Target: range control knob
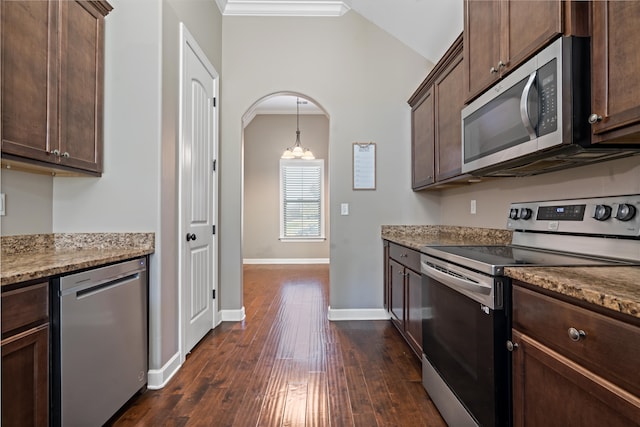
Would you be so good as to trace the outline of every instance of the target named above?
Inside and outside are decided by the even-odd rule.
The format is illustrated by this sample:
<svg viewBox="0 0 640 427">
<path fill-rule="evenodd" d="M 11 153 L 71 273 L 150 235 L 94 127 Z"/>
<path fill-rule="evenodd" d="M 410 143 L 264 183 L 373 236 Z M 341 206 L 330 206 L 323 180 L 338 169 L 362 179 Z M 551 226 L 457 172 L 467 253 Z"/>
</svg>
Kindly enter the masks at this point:
<svg viewBox="0 0 640 427">
<path fill-rule="evenodd" d="M 593 217 L 595 219 L 598 221 L 604 221 L 611 217 L 612 208 L 610 206 L 606 205 L 596 205 Z"/>
<path fill-rule="evenodd" d="M 632 219 L 635 215 L 636 213 L 636 207 L 630 204 L 625 204 L 623 203 L 618 206 L 617 212 L 615 217 L 619 220 L 624 221 L 628 221 Z"/>
<path fill-rule="evenodd" d="M 519 212 L 519 215 L 521 219 L 527 220 L 531 218 L 532 214 L 532 210 L 529 208 L 521 208 Z"/>
<path fill-rule="evenodd" d="M 511 208 L 509 212 L 509 218 L 515 220 L 519 218 L 519 210 L 516 208 Z"/>
</svg>

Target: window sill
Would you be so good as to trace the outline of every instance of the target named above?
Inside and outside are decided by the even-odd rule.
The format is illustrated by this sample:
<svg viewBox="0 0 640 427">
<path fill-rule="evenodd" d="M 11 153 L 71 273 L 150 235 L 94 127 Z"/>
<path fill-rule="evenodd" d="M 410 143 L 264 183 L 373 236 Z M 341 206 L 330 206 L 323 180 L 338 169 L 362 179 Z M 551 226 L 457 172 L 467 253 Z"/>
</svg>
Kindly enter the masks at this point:
<svg viewBox="0 0 640 427">
<path fill-rule="evenodd" d="M 318 243 L 323 242 L 327 239 L 323 237 L 315 238 L 306 237 L 296 238 L 289 237 L 285 238 L 282 237 L 278 239 L 281 240 L 279 241 L 286 243 Z"/>
</svg>

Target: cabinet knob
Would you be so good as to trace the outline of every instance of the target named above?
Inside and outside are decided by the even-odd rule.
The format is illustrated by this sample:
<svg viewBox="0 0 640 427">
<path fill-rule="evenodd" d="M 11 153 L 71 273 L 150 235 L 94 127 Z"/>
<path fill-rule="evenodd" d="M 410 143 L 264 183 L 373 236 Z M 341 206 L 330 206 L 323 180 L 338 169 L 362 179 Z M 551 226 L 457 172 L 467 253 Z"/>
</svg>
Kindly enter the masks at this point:
<svg viewBox="0 0 640 427">
<path fill-rule="evenodd" d="M 408 254 L 406 253 L 404 253 L 400 255 L 401 259 L 403 257 L 408 257 Z"/>
<path fill-rule="evenodd" d="M 594 113 L 589 116 L 588 121 L 590 124 L 594 124 L 599 122 L 603 120 L 602 116 L 599 115 L 595 113 Z"/>
<path fill-rule="evenodd" d="M 513 342 L 510 340 L 509 339 L 506 343 L 506 347 L 509 352 L 513 352 L 514 350 L 518 348 L 518 344 Z"/>
<path fill-rule="evenodd" d="M 496 69 L 496 68 L 492 66 L 490 69 L 490 72 L 491 74 L 498 73 L 498 69 Z"/>
<path fill-rule="evenodd" d="M 572 327 L 568 329 L 568 334 L 571 340 L 576 342 L 585 337 L 586 335 L 585 331 L 583 330 L 579 330 L 575 328 Z"/>
<path fill-rule="evenodd" d="M 55 149 L 50 152 L 50 153 L 54 155 L 55 156 L 60 156 L 60 151 L 57 149 Z"/>
<path fill-rule="evenodd" d="M 498 65 L 499 70 L 501 68 L 502 68 L 506 67 L 506 63 L 505 63 L 501 60 L 500 60 L 497 65 Z"/>
<path fill-rule="evenodd" d="M 64 152 L 62 155 L 62 157 L 69 158 L 70 156 L 71 155 L 67 152 Z"/>
</svg>

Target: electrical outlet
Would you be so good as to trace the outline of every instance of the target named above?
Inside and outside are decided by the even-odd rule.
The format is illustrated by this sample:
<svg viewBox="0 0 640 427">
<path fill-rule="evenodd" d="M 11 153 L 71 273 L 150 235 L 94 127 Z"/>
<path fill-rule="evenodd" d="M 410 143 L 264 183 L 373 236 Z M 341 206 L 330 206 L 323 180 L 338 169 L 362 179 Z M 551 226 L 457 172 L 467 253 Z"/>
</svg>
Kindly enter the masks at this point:
<svg viewBox="0 0 640 427">
<path fill-rule="evenodd" d="M 475 199 L 472 199 L 470 205 L 470 213 L 472 214 L 476 214 L 477 210 L 477 206 L 476 201 Z"/>
</svg>

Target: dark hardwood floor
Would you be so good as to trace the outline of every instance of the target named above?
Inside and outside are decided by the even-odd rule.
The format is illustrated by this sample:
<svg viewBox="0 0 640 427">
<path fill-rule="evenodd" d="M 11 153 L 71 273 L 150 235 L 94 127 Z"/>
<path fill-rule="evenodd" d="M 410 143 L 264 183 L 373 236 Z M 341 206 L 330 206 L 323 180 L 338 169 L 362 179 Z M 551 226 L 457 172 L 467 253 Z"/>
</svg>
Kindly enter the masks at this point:
<svg viewBox="0 0 640 427">
<path fill-rule="evenodd" d="M 327 317 L 329 271 L 327 265 L 293 266 L 263 266 L 249 265 L 244 268 L 244 298 L 246 321 L 222 324 L 212 331 L 196 346 L 174 378 L 161 390 L 150 390 L 132 400 L 112 424 L 118 426 L 375 426 L 446 426 L 421 385 L 421 370 L 419 361 L 389 321 L 358 321 L 328 322 Z"/>
</svg>

